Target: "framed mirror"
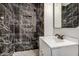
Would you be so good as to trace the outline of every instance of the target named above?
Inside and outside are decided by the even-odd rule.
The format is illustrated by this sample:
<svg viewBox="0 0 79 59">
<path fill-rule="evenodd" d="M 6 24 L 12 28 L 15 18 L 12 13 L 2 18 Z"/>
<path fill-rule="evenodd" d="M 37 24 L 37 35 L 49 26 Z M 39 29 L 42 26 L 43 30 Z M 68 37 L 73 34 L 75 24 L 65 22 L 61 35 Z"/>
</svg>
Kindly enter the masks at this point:
<svg viewBox="0 0 79 59">
<path fill-rule="evenodd" d="M 57 28 L 75 28 L 79 26 L 79 3 L 54 3 L 54 7 L 53 5 L 54 9 L 54 27 Z"/>
</svg>

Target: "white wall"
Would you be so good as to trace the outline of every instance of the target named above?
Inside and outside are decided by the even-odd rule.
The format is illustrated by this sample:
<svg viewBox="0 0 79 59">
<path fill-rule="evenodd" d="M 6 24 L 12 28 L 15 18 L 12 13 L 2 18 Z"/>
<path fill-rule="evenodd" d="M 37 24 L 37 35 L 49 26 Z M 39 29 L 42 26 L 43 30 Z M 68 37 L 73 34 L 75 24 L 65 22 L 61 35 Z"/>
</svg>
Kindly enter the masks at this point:
<svg viewBox="0 0 79 59">
<path fill-rule="evenodd" d="M 44 35 L 47 36 L 53 35 L 53 3 L 45 3 L 44 6 Z"/>
<path fill-rule="evenodd" d="M 63 28 L 61 29 L 54 29 L 54 34 L 58 33 L 61 34 L 72 37 L 79 39 L 79 29 L 75 28 Z"/>
</svg>

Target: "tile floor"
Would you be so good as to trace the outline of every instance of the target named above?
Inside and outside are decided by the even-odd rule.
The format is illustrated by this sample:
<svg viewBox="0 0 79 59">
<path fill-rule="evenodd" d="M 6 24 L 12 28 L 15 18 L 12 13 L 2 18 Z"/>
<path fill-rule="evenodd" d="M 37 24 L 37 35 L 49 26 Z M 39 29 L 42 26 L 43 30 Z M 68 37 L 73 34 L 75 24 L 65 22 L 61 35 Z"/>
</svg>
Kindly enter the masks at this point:
<svg viewBox="0 0 79 59">
<path fill-rule="evenodd" d="M 31 50 L 18 52 L 14 52 L 13 56 L 38 56 L 39 54 L 39 53 L 38 49 L 34 49 L 36 50 Z"/>
</svg>

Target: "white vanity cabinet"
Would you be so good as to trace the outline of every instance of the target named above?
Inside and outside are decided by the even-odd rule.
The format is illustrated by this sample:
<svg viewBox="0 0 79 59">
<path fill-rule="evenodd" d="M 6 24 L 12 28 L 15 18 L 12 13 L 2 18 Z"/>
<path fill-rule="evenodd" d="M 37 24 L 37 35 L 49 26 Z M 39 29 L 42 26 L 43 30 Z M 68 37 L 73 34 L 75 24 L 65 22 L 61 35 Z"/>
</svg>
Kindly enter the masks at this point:
<svg viewBox="0 0 79 59">
<path fill-rule="evenodd" d="M 65 39 L 61 41 L 55 41 L 53 37 L 49 36 L 50 37 L 40 37 L 39 42 L 39 55 L 42 56 L 78 56 L 78 43 L 76 42 L 70 41 Z"/>
<path fill-rule="evenodd" d="M 45 43 L 40 37 L 39 43 L 40 41 L 39 45 L 40 43 L 39 48 L 39 55 L 42 56 L 50 56 L 51 54 L 51 48 L 46 44 L 48 43 Z"/>
</svg>

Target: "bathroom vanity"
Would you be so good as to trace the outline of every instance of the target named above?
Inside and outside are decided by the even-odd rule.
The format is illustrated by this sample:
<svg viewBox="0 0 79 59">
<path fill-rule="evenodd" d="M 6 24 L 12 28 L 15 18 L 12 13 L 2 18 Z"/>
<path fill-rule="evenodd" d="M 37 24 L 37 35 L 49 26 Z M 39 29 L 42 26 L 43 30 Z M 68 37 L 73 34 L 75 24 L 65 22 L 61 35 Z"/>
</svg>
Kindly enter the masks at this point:
<svg viewBox="0 0 79 59">
<path fill-rule="evenodd" d="M 65 39 L 61 40 L 57 38 L 54 36 L 49 36 L 45 37 L 40 37 L 39 40 L 39 47 L 40 45 L 39 50 L 39 55 L 42 56 L 78 56 L 78 42 L 76 42 L 69 40 Z"/>
</svg>

